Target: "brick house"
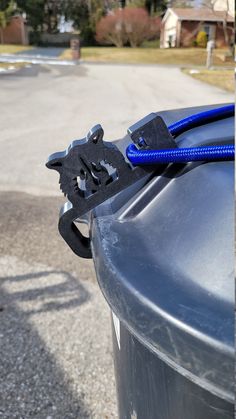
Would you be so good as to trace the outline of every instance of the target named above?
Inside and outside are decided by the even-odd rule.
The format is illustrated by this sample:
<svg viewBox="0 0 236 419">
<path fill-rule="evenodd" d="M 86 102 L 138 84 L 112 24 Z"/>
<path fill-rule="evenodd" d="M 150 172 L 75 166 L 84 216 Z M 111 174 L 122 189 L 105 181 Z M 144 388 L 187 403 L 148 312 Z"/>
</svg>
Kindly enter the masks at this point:
<svg viewBox="0 0 236 419">
<path fill-rule="evenodd" d="M 225 41 L 223 27 L 223 22 L 226 15 L 225 11 L 213 10 L 206 8 L 168 8 L 162 20 L 161 36 L 160 43 L 161 48 L 178 47 L 186 47 L 193 46 L 194 41 L 199 31 L 205 31 L 209 40 L 214 40 L 216 47 L 225 47 Z M 227 14 L 227 28 L 230 39 L 233 39 L 234 33 L 234 19 L 233 15 Z"/>
<path fill-rule="evenodd" d="M 27 27 L 24 19 L 21 15 L 17 15 L 12 17 L 8 25 L 2 30 L 1 37 L 1 42 L 7 44 L 20 44 L 27 45 L 28 43 L 28 36 Z"/>
</svg>

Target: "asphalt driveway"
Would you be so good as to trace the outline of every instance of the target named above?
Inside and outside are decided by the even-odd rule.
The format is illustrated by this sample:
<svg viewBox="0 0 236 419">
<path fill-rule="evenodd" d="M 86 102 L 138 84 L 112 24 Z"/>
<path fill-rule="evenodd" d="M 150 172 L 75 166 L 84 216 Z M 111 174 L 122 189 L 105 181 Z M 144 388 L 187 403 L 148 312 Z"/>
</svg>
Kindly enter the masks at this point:
<svg viewBox="0 0 236 419">
<path fill-rule="evenodd" d="M 105 139 L 117 139 L 124 136 L 128 127 L 140 118 L 153 111 L 189 106 L 227 102 L 233 99 L 231 94 L 192 79 L 181 73 L 179 69 L 151 66 L 81 64 L 73 67 L 35 66 L 25 69 L 16 75 L 0 76 L 0 121 L 1 125 L 0 146 L 0 329 L 0 417 L 5 419 L 22 418 L 56 419 L 117 418 L 113 372 L 109 310 L 97 286 L 92 261 L 78 259 L 66 246 L 57 233 L 57 223 L 58 211 L 64 200 L 59 191 L 57 174 L 45 169 L 44 164 L 49 153 L 65 149 L 72 139 L 83 137 L 94 124 L 101 123 L 105 131 Z"/>
<path fill-rule="evenodd" d="M 32 57 L 52 58 L 56 58 L 60 56 L 60 55 L 64 50 L 64 48 L 52 47 L 36 47 L 29 50 L 24 50 L 23 55 L 21 51 L 16 54 Z"/>
</svg>

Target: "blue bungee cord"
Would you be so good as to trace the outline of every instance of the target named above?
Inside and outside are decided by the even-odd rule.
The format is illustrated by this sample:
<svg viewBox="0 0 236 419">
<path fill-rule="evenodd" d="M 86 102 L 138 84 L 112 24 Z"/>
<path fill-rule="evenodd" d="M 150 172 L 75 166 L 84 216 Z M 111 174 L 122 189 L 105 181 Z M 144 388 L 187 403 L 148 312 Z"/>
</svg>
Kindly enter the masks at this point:
<svg viewBox="0 0 236 419">
<path fill-rule="evenodd" d="M 175 137 L 188 130 L 197 126 L 207 124 L 216 120 L 224 119 L 230 117 L 234 115 L 234 104 L 230 104 L 221 107 L 212 109 L 195 114 L 189 116 L 185 118 L 170 125 L 168 128 L 171 134 Z"/>
<path fill-rule="evenodd" d="M 235 151 L 234 145 L 225 145 L 207 146 L 183 148 L 179 148 L 155 150 L 150 150 L 138 149 L 134 144 L 130 144 L 126 150 L 126 155 L 133 165 L 143 165 L 161 163 L 200 161 L 232 160 L 234 159 Z M 174 123 L 168 127 L 170 133 L 175 137 L 186 131 L 198 126 L 203 125 L 218 120 L 234 116 L 234 105 L 230 104 L 222 107 L 209 110 L 192 115 Z"/>
</svg>

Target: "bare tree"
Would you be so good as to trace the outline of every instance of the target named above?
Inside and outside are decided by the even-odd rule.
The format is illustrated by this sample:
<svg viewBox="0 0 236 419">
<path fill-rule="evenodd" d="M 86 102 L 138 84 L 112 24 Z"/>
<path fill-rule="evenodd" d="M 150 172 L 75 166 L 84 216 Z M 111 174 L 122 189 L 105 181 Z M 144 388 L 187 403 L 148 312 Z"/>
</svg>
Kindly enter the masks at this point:
<svg viewBox="0 0 236 419">
<path fill-rule="evenodd" d="M 101 18 L 96 27 L 96 40 L 102 44 L 113 44 L 118 47 L 122 47 L 128 42 L 132 48 L 138 47 L 146 40 L 157 38 L 160 32 L 160 19 L 149 16 L 147 11 L 142 8 L 129 7 L 122 9 L 118 9 L 106 16 Z"/>
<path fill-rule="evenodd" d="M 96 28 L 96 39 L 98 43 L 111 45 L 113 44 L 117 47 L 122 47 L 127 41 L 127 37 L 124 25 L 123 18 L 123 9 L 116 9 L 113 13 L 101 18 L 101 20 L 97 23 Z"/>
</svg>

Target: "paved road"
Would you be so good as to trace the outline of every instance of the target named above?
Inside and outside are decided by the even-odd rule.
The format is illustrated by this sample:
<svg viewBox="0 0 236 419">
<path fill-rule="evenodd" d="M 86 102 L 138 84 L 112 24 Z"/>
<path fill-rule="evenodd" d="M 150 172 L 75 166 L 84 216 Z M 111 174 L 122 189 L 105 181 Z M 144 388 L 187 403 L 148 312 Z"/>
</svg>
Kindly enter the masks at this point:
<svg viewBox="0 0 236 419">
<path fill-rule="evenodd" d="M 59 57 L 62 52 L 63 52 L 65 48 L 49 47 L 38 47 L 34 48 L 31 48 L 33 49 L 23 51 L 23 54 L 26 56 L 33 56 L 48 57 L 55 58 Z M 22 55 L 22 51 L 17 54 Z"/>
<path fill-rule="evenodd" d="M 109 310 L 96 284 L 92 262 L 78 259 L 69 250 L 57 234 L 57 212 L 64 199 L 58 193 L 58 179 L 57 174 L 45 169 L 44 162 L 51 152 L 64 149 L 72 139 L 84 136 L 91 126 L 99 122 L 104 126 L 106 139 L 120 138 L 124 135 L 128 126 L 149 112 L 178 107 L 225 102 L 233 99 L 230 94 L 188 78 L 177 69 L 151 66 L 109 65 L 94 65 L 63 67 L 34 66 L 22 71 L 18 75 L 0 76 L 1 133 L 0 138 L 0 313 L 0 417 L 7 419 L 19 418 L 54 419 L 115 418 L 116 414 L 110 330 Z"/>
<path fill-rule="evenodd" d="M 100 122 L 105 129 L 105 139 L 114 139 L 123 137 L 130 124 L 149 113 L 153 111 L 187 106 L 225 102 L 231 99 L 232 95 L 221 90 L 204 84 L 181 73 L 179 69 L 153 66 L 107 65 L 79 65 L 71 67 L 51 67 L 47 66 L 39 67 L 35 66 L 20 73 L 22 75 L 5 75 L 0 79 L 1 131 L 0 145 L 1 149 L 1 174 L 0 187 L 6 190 L 15 190 L 42 195 L 48 195 L 55 194 L 57 178 L 56 173 L 46 171 L 44 165 L 45 160 L 49 154 L 57 150 L 65 149 L 71 140 L 85 135 L 90 127 Z"/>
<path fill-rule="evenodd" d="M 21 51 L 14 54 L 0 54 L 0 62 L 6 62 L 11 63 L 24 62 L 33 64 L 37 64 L 64 65 L 75 65 L 76 62 L 69 60 L 64 60 L 60 59 L 60 56 L 65 49 L 66 48 L 50 47 L 36 47 L 29 50 Z"/>
</svg>

